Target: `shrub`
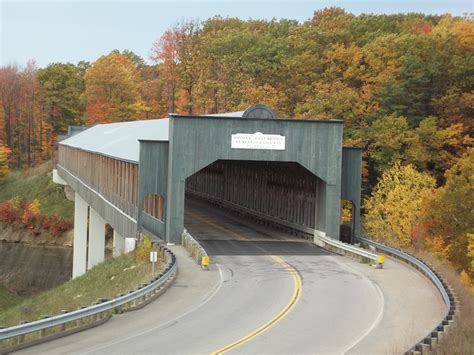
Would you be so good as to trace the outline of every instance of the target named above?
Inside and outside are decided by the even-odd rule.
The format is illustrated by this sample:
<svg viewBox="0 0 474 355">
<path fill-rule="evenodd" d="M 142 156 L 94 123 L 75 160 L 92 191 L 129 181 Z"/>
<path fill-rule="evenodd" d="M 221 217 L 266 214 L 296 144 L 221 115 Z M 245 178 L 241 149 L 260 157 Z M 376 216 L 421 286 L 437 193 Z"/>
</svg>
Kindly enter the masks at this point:
<svg viewBox="0 0 474 355">
<path fill-rule="evenodd" d="M 23 204 L 19 198 L 15 198 L 8 201 L 0 203 L 0 222 L 4 223 L 9 225 L 21 220 L 21 214 Z"/>
<path fill-rule="evenodd" d="M 23 213 L 21 217 L 21 222 L 27 227 L 31 229 L 38 228 L 41 224 L 40 207 L 40 203 L 38 199 L 34 199 L 30 204 L 28 204 Z"/>
<path fill-rule="evenodd" d="M 137 249 L 135 254 L 136 256 L 137 261 L 145 262 L 148 260 L 150 251 L 152 250 L 152 243 L 150 237 L 146 234 L 145 234 L 143 239 Z"/>
<path fill-rule="evenodd" d="M 72 228 L 72 224 L 61 217 L 62 216 L 56 215 L 54 215 L 50 217 L 48 221 L 49 225 L 49 229 L 53 237 L 57 237 L 64 233 Z"/>
<path fill-rule="evenodd" d="M 0 222 L 7 225 L 11 225 L 17 223 L 26 227 L 31 230 L 34 235 L 40 235 L 42 230 L 50 230 L 51 235 L 55 237 L 59 236 L 72 228 L 72 224 L 60 216 L 56 214 L 50 217 L 46 215 L 41 215 L 40 210 L 40 201 L 35 199 L 29 203 L 18 198 L 14 198 L 5 202 L 0 202 Z"/>
</svg>

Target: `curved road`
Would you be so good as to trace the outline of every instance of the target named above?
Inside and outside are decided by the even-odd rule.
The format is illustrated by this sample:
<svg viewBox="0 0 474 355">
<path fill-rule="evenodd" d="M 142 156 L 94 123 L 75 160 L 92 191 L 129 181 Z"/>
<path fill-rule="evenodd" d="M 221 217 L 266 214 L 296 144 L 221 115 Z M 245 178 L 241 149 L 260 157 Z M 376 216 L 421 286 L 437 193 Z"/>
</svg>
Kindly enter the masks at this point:
<svg viewBox="0 0 474 355">
<path fill-rule="evenodd" d="M 408 349 L 434 327 L 443 316 L 444 306 L 434 287 L 421 275 L 400 263 L 389 260 L 384 270 L 377 270 L 347 258 L 328 253 L 309 243 L 278 231 L 269 232 L 267 227 L 263 227 L 196 203 L 187 203 L 186 225 L 192 234 L 198 237 L 212 256 L 213 262 L 209 271 L 201 271 L 179 246 L 172 247 L 178 258 L 178 276 L 174 285 L 156 301 L 141 310 L 114 317 L 105 325 L 22 351 L 26 353 L 80 353 L 89 354 L 146 353 L 283 353 L 287 354 L 304 353 L 338 354 L 345 353 L 400 353 Z"/>
</svg>

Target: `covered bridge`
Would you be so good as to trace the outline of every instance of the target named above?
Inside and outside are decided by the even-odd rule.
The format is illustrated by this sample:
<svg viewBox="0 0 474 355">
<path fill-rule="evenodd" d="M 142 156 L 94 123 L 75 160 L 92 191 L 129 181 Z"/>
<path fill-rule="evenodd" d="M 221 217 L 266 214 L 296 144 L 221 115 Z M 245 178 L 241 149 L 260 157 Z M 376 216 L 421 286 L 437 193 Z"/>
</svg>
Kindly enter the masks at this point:
<svg viewBox="0 0 474 355">
<path fill-rule="evenodd" d="M 310 238 L 320 234 L 339 240 L 341 199 L 352 201 L 352 235 L 359 233 L 361 169 L 361 149 L 342 147 L 343 123 L 338 120 L 325 121 L 278 118 L 272 110 L 262 105 L 255 105 L 244 111 L 217 115 L 189 116 L 170 114 L 169 118 L 96 125 L 60 142 L 57 175 L 76 192 L 75 207 L 74 256 L 73 277 L 80 275 L 103 259 L 105 222 L 114 229 L 114 245 L 117 254 L 123 251 L 124 237 L 135 237 L 146 231 L 167 242 L 180 243 L 184 225 L 185 197 L 191 195 L 230 210 L 250 214 L 258 218 L 293 229 Z"/>
</svg>

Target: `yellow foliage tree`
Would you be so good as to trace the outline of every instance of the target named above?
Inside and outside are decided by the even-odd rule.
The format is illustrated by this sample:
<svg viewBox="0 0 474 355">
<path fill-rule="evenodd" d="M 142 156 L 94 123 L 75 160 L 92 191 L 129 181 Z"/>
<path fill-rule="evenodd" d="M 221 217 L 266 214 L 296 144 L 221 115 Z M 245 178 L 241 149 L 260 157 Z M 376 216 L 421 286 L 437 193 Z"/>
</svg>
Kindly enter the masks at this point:
<svg viewBox="0 0 474 355">
<path fill-rule="evenodd" d="M 143 239 L 138 247 L 136 251 L 136 257 L 137 261 L 142 262 L 146 262 L 148 259 L 150 252 L 152 249 L 152 243 L 150 237 L 146 234 L 145 234 Z"/>
<path fill-rule="evenodd" d="M 116 53 L 112 53 L 108 55 L 100 57 L 87 71 L 85 75 L 85 91 L 83 95 L 86 102 L 87 123 L 92 124 L 99 122 L 103 123 L 116 122 L 126 120 L 136 119 L 144 108 L 144 105 L 139 94 L 139 87 L 140 75 L 132 60 L 126 56 Z"/>
<path fill-rule="evenodd" d="M 412 243 L 412 235 L 420 217 L 420 212 L 424 199 L 431 195 L 435 187 L 435 180 L 428 174 L 419 172 L 411 165 L 403 166 L 400 162 L 396 162 L 392 167 L 384 172 L 373 192 L 371 197 L 364 201 L 364 205 L 366 212 L 364 223 L 365 230 L 371 237 L 382 242 L 398 247 L 409 247 Z"/>
<path fill-rule="evenodd" d="M 23 214 L 21 218 L 23 223 L 29 227 L 33 227 L 37 219 L 37 218 L 40 214 L 40 202 L 37 198 L 30 202 L 27 207 L 23 212 Z"/>
<path fill-rule="evenodd" d="M 0 144 L 0 179 L 1 179 L 9 175 L 10 171 L 8 160 L 8 156 L 10 152 L 10 150 L 5 146 Z"/>
</svg>

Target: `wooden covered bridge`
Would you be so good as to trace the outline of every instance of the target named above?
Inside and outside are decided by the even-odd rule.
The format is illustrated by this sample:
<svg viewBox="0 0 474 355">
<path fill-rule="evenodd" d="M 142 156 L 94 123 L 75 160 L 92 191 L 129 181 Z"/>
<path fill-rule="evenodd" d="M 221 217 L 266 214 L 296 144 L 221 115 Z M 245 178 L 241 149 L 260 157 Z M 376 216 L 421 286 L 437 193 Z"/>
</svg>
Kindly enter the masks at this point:
<svg viewBox="0 0 474 355">
<path fill-rule="evenodd" d="M 57 180 L 68 185 L 75 191 L 74 254 L 73 277 L 79 276 L 104 258 L 105 223 L 114 229 L 114 253 L 119 254 L 124 251 L 125 238 L 137 238 L 142 232 L 148 232 L 167 242 L 180 243 L 184 227 L 185 198 L 194 197 L 232 211 L 249 214 L 257 218 L 292 229 L 310 239 L 319 234 L 339 240 L 341 200 L 352 201 L 352 235 L 358 235 L 360 226 L 361 150 L 353 148 L 342 148 L 343 123 L 337 120 L 324 121 L 278 118 L 272 110 L 262 105 L 255 105 L 245 111 L 205 116 L 186 116 L 170 114 L 168 118 L 97 125 L 61 141 L 59 145 L 59 160 L 55 174 Z"/>
</svg>

